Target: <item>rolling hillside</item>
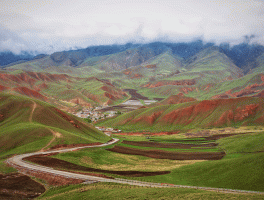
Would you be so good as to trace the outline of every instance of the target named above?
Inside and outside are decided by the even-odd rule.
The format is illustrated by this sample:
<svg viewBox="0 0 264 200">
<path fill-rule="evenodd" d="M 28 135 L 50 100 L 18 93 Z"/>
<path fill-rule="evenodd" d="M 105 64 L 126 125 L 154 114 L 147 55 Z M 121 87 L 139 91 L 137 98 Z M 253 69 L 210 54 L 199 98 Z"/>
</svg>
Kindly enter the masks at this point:
<svg viewBox="0 0 264 200">
<path fill-rule="evenodd" d="M 100 126 L 113 126 L 125 131 L 132 131 L 132 132 L 145 130 L 150 131 L 160 131 L 185 130 L 199 128 L 238 126 L 263 125 L 264 121 L 263 114 L 264 99 L 256 97 L 241 97 L 243 98 L 209 100 L 199 101 L 193 101 L 185 103 L 161 105 L 150 108 L 144 108 L 128 113 L 124 114 L 113 119 L 110 119 L 100 123 Z"/>
<path fill-rule="evenodd" d="M 183 68 L 182 61 L 183 59 L 172 54 L 171 50 L 169 50 L 165 52 L 154 57 L 149 59 L 138 66 L 129 68 L 121 72 L 126 75 L 127 78 L 131 79 L 144 78 L 148 78 L 153 81 L 154 80 L 159 77 L 165 77 L 172 76 L 172 75 L 180 73 L 180 72 Z"/>
<path fill-rule="evenodd" d="M 143 84 L 139 90 L 142 94 L 154 97 L 169 97 L 170 95 L 174 95 L 181 92 L 190 97 L 196 98 L 200 100 L 214 98 L 227 98 L 256 95 L 264 89 L 262 78 L 261 57 L 258 58 L 260 67 L 253 69 L 257 71 L 253 74 L 243 75 L 243 71 L 239 68 L 224 54 L 220 52 L 218 48 L 214 47 L 205 49 L 187 60 L 182 72 L 180 72 L 169 77 L 164 78 L 160 78 L 157 80 L 150 81 L 146 84 Z"/>
<path fill-rule="evenodd" d="M 262 54 L 258 57 L 256 59 L 254 65 L 256 68 L 251 69 L 250 73 L 260 73 L 264 72 L 264 53 Z"/>
<path fill-rule="evenodd" d="M 208 99 L 227 98 L 257 95 L 264 90 L 260 76 L 263 71 L 263 58 L 262 47 L 246 45 L 230 47 L 222 46 L 218 47 L 211 44 L 204 45 L 200 42 L 193 44 L 194 46 L 164 43 L 137 44 L 96 47 L 71 51 L 60 52 L 56 52 L 50 55 L 41 55 L 30 61 L 15 64 L 6 68 L 7 71 L 16 69 L 53 74 L 67 74 L 72 82 L 55 84 L 50 87 L 39 92 L 37 88 L 18 85 L 38 92 L 42 95 L 41 99 L 52 96 L 59 105 L 58 99 L 58 95 L 61 100 L 69 102 L 81 102 L 82 106 L 88 105 L 117 103 L 126 99 L 126 95 L 119 89 L 135 89 L 143 95 L 151 99 L 156 98 L 165 98 L 180 93 L 193 98 L 201 100 Z M 244 58 L 234 56 L 239 54 L 239 48 L 249 51 L 253 57 L 249 59 L 248 56 L 243 54 Z M 21 93 L 24 88 L 12 89 L 14 87 L 7 84 L 2 84 L 2 91 L 9 87 L 14 91 Z M 89 77 L 95 77 L 99 80 L 93 79 L 89 79 L 90 85 L 84 81 Z M 245 64 L 239 62 L 245 58 L 250 60 Z M 104 91 L 105 86 L 107 86 L 107 90 L 113 93 Z M 111 82 L 112 85 L 104 85 Z M 243 73 L 249 71 L 248 75 Z M 85 79 L 77 79 L 81 77 Z M 59 95 L 56 94 L 58 90 Z"/>
<path fill-rule="evenodd" d="M 87 78 L 79 78 L 70 76 L 63 74 L 57 74 L 41 73 L 31 72 L 16 71 L 9 73 L 0 73 L 0 91 L 4 91 L 12 94 L 16 93 L 46 101 L 57 105 L 61 107 L 70 107 L 72 108 L 80 106 L 87 106 L 87 107 L 98 104 L 112 104 L 118 101 L 128 98 L 128 95 L 120 89 L 116 87 L 106 80 L 101 80 L 97 78 L 93 77 Z"/>
<path fill-rule="evenodd" d="M 1 142 L 0 147 L 0 158 L 11 154 L 27 152 L 40 150 L 44 148 L 47 149 L 56 145 L 68 144 L 82 144 L 98 142 L 105 142 L 109 140 L 109 137 L 104 134 L 75 116 L 67 114 L 60 110 L 46 103 L 28 98 L 4 94 L 0 94 L 0 138 Z"/>
</svg>

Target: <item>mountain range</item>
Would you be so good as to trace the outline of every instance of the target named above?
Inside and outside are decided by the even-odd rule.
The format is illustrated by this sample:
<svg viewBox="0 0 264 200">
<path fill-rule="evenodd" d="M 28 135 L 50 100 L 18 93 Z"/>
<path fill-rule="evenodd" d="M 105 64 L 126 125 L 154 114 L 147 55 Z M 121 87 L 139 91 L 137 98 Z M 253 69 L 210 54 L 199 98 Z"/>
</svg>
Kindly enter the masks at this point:
<svg viewBox="0 0 264 200">
<path fill-rule="evenodd" d="M 0 72 L 0 80 L 1 90 L 10 93 L 17 93 L 28 96 L 37 98 L 66 108 L 75 107 L 71 105 L 85 106 L 117 104 L 129 98 L 129 94 L 124 91 L 124 89 L 134 89 L 142 95 L 150 99 L 157 98 L 165 98 L 182 93 L 188 97 L 200 100 L 262 95 L 264 88 L 263 76 L 264 70 L 264 47 L 260 45 L 252 45 L 245 43 L 231 47 L 227 44 L 222 44 L 217 46 L 212 43 L 204 44 L 201 40 L 189 43 L 163 43 L 159 42 L 146 44 L 135 44 L 100 46 L 89 47 L 85 49 L 57 52 L 50 55 L 43 54 L 24 60 L 17 61 L 4 66 Z"/>
</svg>

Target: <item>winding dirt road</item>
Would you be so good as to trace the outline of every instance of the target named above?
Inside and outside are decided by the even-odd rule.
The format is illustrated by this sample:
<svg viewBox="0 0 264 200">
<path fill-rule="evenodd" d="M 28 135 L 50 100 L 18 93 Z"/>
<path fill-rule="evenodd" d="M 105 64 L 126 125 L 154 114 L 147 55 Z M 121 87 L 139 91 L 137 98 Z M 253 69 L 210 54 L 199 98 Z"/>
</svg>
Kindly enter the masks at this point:
<svg viewBox="0 0 264 200">
<path fill-rule="evenodd" d="M 137 181 L 135 180 L 121 179 L 117 178 L 113 179 L 106 178 L 80 174 L 69 172 L 64 171 L 56 170 L 52 168 L 30 163 L 23 160 L 24 158 L 29 157 L 35 155 L 42 155 L 54 153 L 60 153 L 78 150 L 81 149 L 87 148 L 102 147 L 110 145 L 115 143 L 119 141 L 118 139 L 112 138 L 114 139 L 106 143 L 98 145 L 78 147 L 67 149 L 59 150 L 55 150 L 43 152 L 27 153 L 28 154 L 17 155 L 8 159 L 7 162 L 8 163 L 14 167 L 24 168 L 25 169 L 35 171 L 43 172 L 56 175 L 62 176 L 67 178 L 71 178 L 83 180 L 86 181 L 83 183 L 104 182 L 112 182 L 116 183 L 133 185 L 151 187 L 159 187 L 182 188 L 187 188 L 207 190 L 222 192 L 241 193 L 252 193 L 263 194 L 264 196 L 264 192 L 252 191 L 238 190 L 219 188 L 201 187 L 181 185 L 168 184 L 164 183 L 157 183 Z"/>
</svg>

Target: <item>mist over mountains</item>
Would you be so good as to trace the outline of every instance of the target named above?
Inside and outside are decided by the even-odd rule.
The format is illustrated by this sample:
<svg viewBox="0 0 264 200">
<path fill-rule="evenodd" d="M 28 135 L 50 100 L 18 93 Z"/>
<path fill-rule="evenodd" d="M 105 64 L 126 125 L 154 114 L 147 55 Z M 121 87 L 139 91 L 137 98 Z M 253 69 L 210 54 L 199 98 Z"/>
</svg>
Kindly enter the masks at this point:
<svg viewBox="0 0 264 200">
<path fill-rule="evenodd" d="M 137 44 L 129 43 L 122 45 L 110 45 L 90 46 L 84 49 L 73 50 L 60 52 L 56 52 L 50 55 L 55 62 L 60 62 L 64 59 L 68 57 L 70 66 L 77 66 L 81 65 L 86 58 L 93 57 L 97 57 L 109 55 L 119 53 L 125 51 L 129 49 L 132 50 L 138 48 L 141 54 L 148 57 L 144 51 L 152 52 L 152 56 L 156 56 L 165 51 L 169 50 L 175 55 L 179 56 L 185 60 L 194 55 L 203 49 L 213 46 L 217 46 L 213 43 L 205 43 L 201 40 L 197 40 L 192 42 L 186 43 L 185 42 L 179 43 L 172 43 L 156 42 L 145 44 Z M 226 54 L 237 66 L 241 68 L 247 72 L 251 69 L 257 67 L 254 60 L 264 52 L 264 47 L 258 44 L 250 44 L 245 42 L 240 44 L 233 46 L 227 43 L 223 43 L 218 46 L 222 53 Z M 33 55 L 32 52 L 23 52 L 18 55 L 8 51 L 9 52 L 0 52 L 0 65 L 2 68 L 10 64 L 19 61 L 19 63 L 31 60 L 43 58 L 48 55 L 45 54 Z"/>
</svg>

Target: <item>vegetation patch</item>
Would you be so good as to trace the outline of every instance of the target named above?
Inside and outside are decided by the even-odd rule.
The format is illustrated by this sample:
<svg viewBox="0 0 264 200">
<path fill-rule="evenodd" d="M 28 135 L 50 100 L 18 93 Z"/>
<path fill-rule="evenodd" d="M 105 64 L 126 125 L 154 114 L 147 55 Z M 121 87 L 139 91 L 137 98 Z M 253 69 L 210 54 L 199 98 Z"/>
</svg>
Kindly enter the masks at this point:
<svg viewBox="0 0 264 200">
<path fill-rule="evenodd" d="M 183 161 L 164 159 L 163 160 L 136 155 L 130 155 L 122 154 L 104 150 L 105 149 L 85 149 L 87 150 L 82 150 L 74 152 L 63 153 L 55 155 L 53 157 L 73 163 L 78 164 L 83 166 L 92 167 L 98 169 L 110 170 L 121 171 L 125 171 L 129 170 L 134 171 L 169 171 L 178 167 L 186 165 L 201 161 L 193 160 L 189 160 Z"/>
<path fill-rule="evenodd" d="M 192 189 L 180 188 L 151 188 L 111 183 L 94 183 L 96 184 L 84 185 L 74 185 L 55 188 L 46 192 L 40 197 L 37 199 L 43 199 L 58 200 L 63 199 L 76 200 L 88 198 L 89 199 L 107 199 L 111 200 L 122 199 L 136 199 L 140 200 L 151 199 L 189 199 L 189 200 L 200 199 L 208 200 L 215 199 L 234 199 L 241 200 L 254 199 L 258 200 L 263 199 L 263 195 L 259 194 L 247 194 L 225 193 Z"/>
<path fill-rule="evenodd" d="M 37 197 L 46 191 L 45 187 L 39 183 L 33 180 L 28 176 L 22 174 L 16 173 L 11 173 L 13 174 L 0 175 L 0 199 L 9 199 L 13 200 L 20 199 L 32 199 Z"/>
</svg>

